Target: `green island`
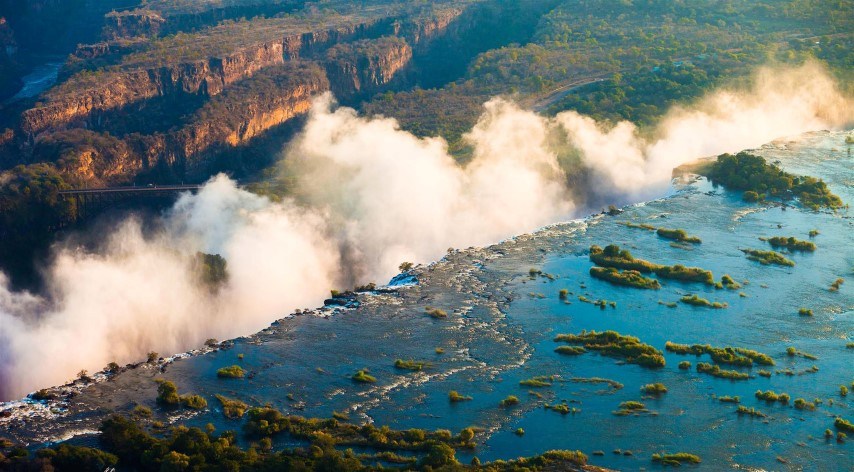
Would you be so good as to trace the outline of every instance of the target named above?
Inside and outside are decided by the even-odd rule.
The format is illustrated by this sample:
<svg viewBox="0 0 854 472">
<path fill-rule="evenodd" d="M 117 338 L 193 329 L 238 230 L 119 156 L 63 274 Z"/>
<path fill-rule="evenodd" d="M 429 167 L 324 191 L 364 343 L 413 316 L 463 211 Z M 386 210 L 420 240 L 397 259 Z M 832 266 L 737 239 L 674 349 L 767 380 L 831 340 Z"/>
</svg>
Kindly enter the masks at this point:
<svg viewBox="0 0 854 472">
<path fill-rule="evenodd" d="M 699 456 L 688 453 L 681 452 L 677 453 L 654 453 L 652 456 L 652 461 L 666 465 L 678 467 L 684 464 L 697 464 L 701 463 L 701 459 Z"/>
<path fill-rule="evenodd" d="M 231 419 L 238 419 L 242 417 L 249 408 L 247 404 L 235 399 L 230 399 L 220 394 L 216 394 L 215 397 L 221 402 L 224 417 Z"/>
<path fill-rule="evenodd" d="M 592 267 L 589 272 L 592 277 L 607 281 L 617 285 L 625 286 L 644 289 L 652 289 L 656 290 L 660 288 L 660 284 L 657 280 L 645 277 L 639 272 L 635 270 L 628 270 L 620 271 L 614 268 L 608 267 Z"/>
<path fill-rule="evenodd" d="M 814 315 L 812 309 L 805 308 L 801 307 L 803 308 L 799 308 L 798 312 L 799 316 L 805 316 L 810 317 Z"/>
<path fill-rule="evenodd" d="M 768 416 L 760 411 L 759 411 L 752 407 L 749 408 L 741 405 L 740 404 L 735 412 L 740 416 L 744 415 L 752 417 L 761 418 L 765 418 Z"/>
<path fill-rule="evenodd" d="M 453 391 L 450 391 L 448 396 L 451 403 L 454 403 L 468 401 L 474 400 L 472 396 L 468 396 L 462 395 L 456 391 L 452 390 Z"/>
<path fill-rule="evenodd" d="M 738 396 L 721 396 L 717 398 L 720 402 L 725 403 L 740 403 L 740 397 Z"/>
<path fill-rule="evenodd" d="M 806 207 L 815 210 L 822 208 L 836 209 L 844 206 L 842 200 L 830 191 L 822 180 L 806 176 L 798 176 L 787 173 L 774 164 L 767 164 L 764 158 L 745 152 L 741 152 L 735 155 L 721 154 L 712 165 L 700 171 L 714 183 L 731 189 L 743 191 L 743 200 L 750 202 L 764 201 L 768 197 L 786 200 L 795 197 Z"/>
<path fill-rule="evenodd" d="M 157 379 L 158 389 L 158 394 L 156 400 L 157 404 L 167 408 L 173 408 L 182 407 L 194 410 L 201 410 L 207 408 L 207 402 L 202 396 L 189 394 L 185 395 L 179 395 L 177 387 L 173 382 L 161 379 Z"/>
<path fill-rule="evenodd" d="M 680 302 L 693 306 L 714 308 L 715 309 L 720 309 L 728 307 L 725 303 L 716 302 L 712 302 L 704 298 L 700 297 L 696 294 L 686 295 L 680 298 Z"/>
<path fill-rule="evenodd" d="M 524 386 L 537 388 L 544 387 L 551 387 L 554 380 L 554 376 L 540 376 L 527 379 L 523 380 L 519 382 L 520 386 Z"/>
<path fill-rule="evenodd" d="M 243 368 L 237 365 L 230 366 L 218 369 L 216 373 L 218 378 L 242 378 L 245 376 L 245 372 Z"/>
<path fill-rule="evenodd" d="M 619 404 L 618 409 L 612 412 L 614 415 L 619 416 L 638 415 L 642 413 L 649 413 L 649 411 L 644 403 L 637 401 L 624 401 Z"/>
<path fill-rule="evenodd" d="M 695 236 L 689 236 L 686 231 L 680 229 L 676 229 L 658 228 L 656 232 L 658 236 L 663 238 L 680 242 L 683 242 L 695 244 L 699 244 L 702 242 L 700 238 Z"/>
<path fill-rule="evenodd" d="M 843 283 L 844 283 L 844 279 L 842 278 L 837 278 L 831 285 L 828 289 L 829 291 L 834 292 L 838 292 L 840 288 Z"/>
<path fill-rule="evenodd" d="M 505 398 L 499 402 L 499 406 L 502 407 L 506 407 L 518 405 L 520 402 L 519 398 L 513 395 L 510 395 Z"/>
<path fill-rule="evenodd" d="M 65 444 L 40 449 L 32 453 L 23 448 L 11 448 L 11 444 L 1 444 L 4 467 L 9 464 L 15 470 L 101 470 L 117 468 L 121 470 L 287 470 L 374 471 L 378 461 L 401 465 L 408 470 L 458 470 L 463 467 L 456 459 L 457 450 L 472 450 L 475 431 L 467 427 L 455 435 L 446 430 L 429 431 L 418 429 L 398 430 L 366 424 L 361 426 L 333 419 L 311 419 L 298 416 L 287 416 L 272 408 L 252 408 L 243 427 L 243 436 L 254 441 L 247 447 L 242 446 L 237 433 L 229 431 L 218 434 L 211 424 L 205 429 L 180 425 L 165 429 L 152 423 L 151 428 L 159 432 L 151 433 L 145 424 L 117 415 L 108 418 L 100 425 L 99 449 Z M 549 451 L 539 456 L 482 464 L 475 458 L 465 470 L 503 471 L 576 469 L 586 465 L 587 456 L 579 451 Z M 285 435 L 303 445 L 272 451 L 272 437 Z M 357 454 L 352 448 L 374 452 Z"/>
<path fill-rule="evenodd" d="M 555 350 L 555 352 L 565 355 L 580 355 L 586 353 L 587 351 L 586 349 L 580 346 L 558 346 Z"/>
<path fill-rule="evenodd" d="M 750 249 L 741 249 L 747 256 L 748 259 L 758 262 L 763 265 L 775 265 L 792 267 L 796 265 L 792 260 L 788 259 L 778 252 L 772 251 L 766 251 Z"/>
<path fill-rule="evenodd" d="M 424 361 L 420 361 L 408 360 L 397 359 L 394 364 L 394 367 L 399 369 L 416 371 L 420 371 L 426 368 L 430 367 L 430 363 Z"/>
<path fill-rule="evenodd" d="M 747 380 L 750 378 L 749 374 L 731 370 L 723 370 L 717 365 L 700 362 L 696 366 L 697 372 L 710 375 L 714 377 L 735 380 Z"/>
<path fill-rule="evenodd" d="M 654 226 L 647 224 L 644 223 L 638 224 L 630 222 L 620 222 L 618 223 L 627 227 L 632 228 L 644 229 L 650 231 L 656 231 L 658 228 Z"/>
<path fill-rule="evenodd" d="M 562 415 L 566 415 L 571 413 L 576 414 L 581 412 L 581 410 L 575 407 L 570 407 L 565 403 L 560 403 L 553 405 L 545 404 L 544 408 L 554 411 Z"/>
<path fill-rule="evenodd" d="M 751 367 L 754 362 L 763 365 L 775 365 L 774 360 L 766 354 L 753 350 L 743 348 L 723 347 L 725 348 L 714 347 L 708 344 L 704 345 L 695 344 L 693 345 L 679 344 L 668 341 L 665 344 L 666 351 L 684 355 L 691 354 L 698 356 L 708 354 L 715 363 L 746 367 Z"/>
<path fill-rule="evenodd" d="M 700 268 L 686 267 L 678 264 L 672 266 L 660 265 L 641 259 L 637 259 L 627 250 L 621 250 L 619 246 L 611 244 L 603 249 L 596 245 L 591 245 L 589 257 L 594 264 L 602 267 L 636 271 L 642 273 L 654 273 L 661 278 L 677 280 L 688 282 L 699 282 L 711 285 L 716 285 L 712 272 Z"/>
<path fill-rule="evenodd" d="M 603 355 L 621 359 L 628 363 L 637 364 L 645 367 L 654 368 L 665 367 L 665 360 L 661 352 L 648 344 L 641 343 L 639 339 L 635 337 L 622 335 L 614 331 L 597 332 L 593 331 L 583 331 L 579 334 L 560 334 L 554 338 L 554 342 L 564 342 L 571 344 L 582 345 L 585 349 L 597 351 Z"/>
<path fill-rule="evenodd" d="M 738 289 L 742 287 L 742 285 L 735 281 L 732 277 L 726 274 L 721 277 L 720 285 L 728 289 L 734 290 Z"/>
<path fill-rule="evenodd" d="M 816 245 L 812 242 L 809 241 L 799 240 L 793 237 L 773 237 L 768 239 L 768 243 L 774 248 L 784 248 L 793 251 L 799 251 L 814 252 L 816 249 Z"/>
<path fill-rule="evenodd" d="M 840 417 L 836 417 L 834 421 L 834 425 L 837 429 L 851 433 L 854 433 L 854 424 L 851 422 Z"/>
<path fill-rule="evenodd" d="M 364 370 L 358 370 L 351 378 L 354 382 L 361 383 L 374 383 L 378 380 L 375 377 L 369 374 Z"/>
<path fill-rule="evenodd" d="M 812 402 L 809 402 L 802 398 L 797 398 L 794 402 L 794 407 L 799 410 L 803 410 L 814 411 L 816 408 L 816 404 Z"/>
<path fill-rule="evenodd" d="M 654 383 L 652 384 L 647 384 L 642 386 L 640 390 L 644 393 L 652 395 L 659 395 L 667 392 L 668 390 L 664 384 L 660 383 Z"/>
<path fill-rule="evenodd" d="M 777 394 L 776 392 L 770 390 L 766 391 L 757 390 L 754 395 L 758 399 L 763 400 L 770 403 L 777 402 L 784 404 L 788 404 L 790 400 L 790 396 L 788 394 L 784 393 Z"/>
</svg>

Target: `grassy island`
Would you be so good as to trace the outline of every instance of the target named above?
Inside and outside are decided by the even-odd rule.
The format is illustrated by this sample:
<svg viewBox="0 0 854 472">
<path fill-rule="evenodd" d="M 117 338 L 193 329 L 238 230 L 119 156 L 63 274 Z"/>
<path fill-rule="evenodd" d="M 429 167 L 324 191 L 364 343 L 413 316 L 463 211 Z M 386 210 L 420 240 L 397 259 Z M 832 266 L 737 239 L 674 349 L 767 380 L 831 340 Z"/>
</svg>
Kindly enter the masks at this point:
<svg viewBox="0 0 854 472">
<path fill-rule="evenodd" d="M 701 362 L 696 365 L 697 372 L 707 374 L 719 378 L 723 378 L 733 380 L 749 380 L 749 374 L 731 370 L 725 370 L 716 365 Z"/>
<path fill-rule="evenodd" d="M 697 464 L 701 463 L 701 458 L 697 455 L 681 452 L 679 453 L 675 453 L 669 454 L 665 453 L 652 455 L 652 461 L 660 463 L 664 465 L 676 466 L 677 467 L 683 464 Z"/>
<path fill-rule="evenodd" d="M 719 399 L 718 400 L 723 403 L 740 403 L 740 397 L 738 396 L 722 396 L 717 398 Z"/>
<path fill-rule="evenodd" d="M 221 395 L 217 394 L 216 397 L 220 402 L 223 410 L 223 414 L 226 418 L 233 419 L 238 419 L 242 417 L 248 409 L 248 405 L 238 400 L 230 399 Z"/>
<path fill-rule="evenodd" d="M 406 370 L 420 371 L 431 366 L 429 363 L 422 361 L 407 360 L 397 359 L 394 364 L 395 368 Z"/>
<path fill-rule="evenodd" d="M 768 416 L 760 411 L 759 411 L 754 408 L 749 408 L 739 405 L 736 412 L 739 416 L 745 415 L 753 417 L 761 418 L 765 418 Z"/>
<path fill-rule="evenodd" d="M 524 386 L 537 388 L 544 387 L 551 387 L 554 380 L 554 376 L 540 376 L 529 379 L 526 379 L 519 382 L 520 386 Z"/>
<path fill-rule="evenodd" d="M 814 252 L 816 249 L 816 245 L 809 241 L 799 240 L 793 237 L 773 237 L 768 239 L 768 243 L 774 248 L 785 248 L 791 251 L 799 251 Z"/>
<path fill-rule="evenodd" d="M 508 396 L 499 403 L 499 406 L 504 407 L 514 406 L 519 404 L 521 402 L 520 401 L 517 396 L 511 395 L 509 396 Z"/>
<path fill-rule="evenodd" d="M 788 259 L 778 252 L 772 251 L 767 251 L 748 249 L 742 249 L 741 251 L 745 253 L 748 259 L 758 262 L 763 265 L 775 265 L 792 267 L 796 264 L 792 260 Z"/>
<path fill-rule="evenodd" d="M 822 208 L 836 209 L 844 206 L 842 200 L 830 191 L 822 180 L 806 176 L 798 176 L 784 172 L 774 164 L 767 164 L 764 158 L 745 152 L 741 152 L 735 155 L 725 154 L 718 156 L 716 162 L 705 170 L 705 175 L 715 184 L 720 184 L 729 189 L 744 191 L 743 198 L 747 201 L 762 201 L 769 197 L 785 199 L 797 197 L 802 205 L 815 210 Z"/>
<path fill-rule="evenodd" d="M 708 354 L 715 363 L 746 367 L 750 367 L 755 363 L 768 366 L 775 365 L 774 360 L 766 354 L 757 351 L 744 348 L 739 348 L 727 347 L 721 348 L 712 346 L 707 344 L 703 345 L 696 344 L 692 345 L 679 344 L 667 341 L 665 345 L 665 350 L 681 355 L 693 354 L 697 356 Z"/>
<path fill-rule="evenodd" d="M 644 393 L 652 395 L 659 395 L 667 392 L 668 390 L 664 384 L 660 383 L 655 383 L 653 384 L 647 384 L 643 386 L 639 389 Z"/>
<path fill-rule="evenodd" d="M 580 334 L 560 334 L 555 338 L 555 342 L 565 342 L 569 344 L 582 345 L 585 349 L 597 351 L 603 355 L 622 359 L 626 362 L 640 365 L 645 367 L 656 368 L 665 366 L 665 359 L 660 351 L 649 345 L 640 342 L 638 338 L 630 336 L 625 336 L 613 331 L 598 332 L 594 331 L 584 331 Z"/>
<path fill-rule="evenodd" d="M 216 373 L 218 378 L 242 378 L 245 376 L 245 372 L 243 368 L 237 365 L 230 366 L 218 369 Z"/>
<path fill-rule="evenodd" d="M 619 246 L 611 244 L 603 248 L 596 245 L 591 246 L 589 258 L 595 264 L 602 267 L 634 271 L 642 273 L 654 273 L 661 278 L 677 280 L 688 282 L 699 282 L 711 285 L 716 285 L 712 272 L 704 269 L 679 265 L 668 266 L 656 264 L 642 259 L 637 259 L 627 250 L 622 250 Z"/>
<path fill-rule="evenodd" d="M 718 302 L 712 302 L 704 298 L 698 296 L 696 293 L 692 295 L 687 295 L 680 298 L 680 302 L 694 306 L 704 307 L 708 307 L 718 309 L 726 308 L 726 304 Z"/>
<path fill-rule="evenodd" d="M 431 317 L 435 319 L 444 319 L 448 317 L 447 311 L 437 308 L 427 307 L 425 309 L 425 313 Z"/>
<path fill-rule="evenodd" d="M 590 270 L 590 275 L 595 278 L 608 281 L 616 285 L 645 289 L 654 289 L 656 290 L 660 288 L 660 284 L 657 280 L 645 277 L 639 272 L 635 270 L 626 270 L 621 272 L 615 268 L 593 267 Z"/>
<path fill-rule="evenodd" d="M 565 355 L 580 355 L 586 353 L 587 351 L 586 349 L 580 346 L 558 346 L 555 350 L 555 352 Z"/>
<path fill-rule="evenodd" d="M 688 243 L 699 244 L 702 242 L 701 239 L 695 236 L 689 236 L 684 230 L 680 229 L 676 229 L 658 228 L 656 232 L 658 236 L 663 238 L 680 242 L 684 242 Z"/>
<path fill-rule="evenodd" d="M 376 383 L 377 379 L 363 370 L 359 370 L 351 377 L 354 382 L 361 383 Z"/>
<path fill-rule="evenodd" d="M 756 398 L 770 403 L 777 402 L 785 404 L 788 404 L 790 400 L 790 396 L 786 393 L 782 393 L 778 394 L 773 391 L 769 390 L 764 392 L 758 389 L 755 393 Z"/>
<path fill-rule="evenodd" d="M 453 390 L 449 392 L 449 401 L 452 403 L 462 402 L 466 401 L 470 401 L 474 398 L 472 397 L 459 394 L 457 391 Z"/>
</svg>

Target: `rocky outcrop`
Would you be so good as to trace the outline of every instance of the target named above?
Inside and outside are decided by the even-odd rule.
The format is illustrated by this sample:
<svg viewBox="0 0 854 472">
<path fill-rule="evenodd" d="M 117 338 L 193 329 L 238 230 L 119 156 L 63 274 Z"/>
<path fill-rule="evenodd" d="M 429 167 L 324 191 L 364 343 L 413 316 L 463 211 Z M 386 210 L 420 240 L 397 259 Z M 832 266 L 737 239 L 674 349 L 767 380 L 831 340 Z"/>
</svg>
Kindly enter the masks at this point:
<svg viewBox="0 0 854 472">
<path fill-rule="evenodd" d="M 345 100 L 357 96 L 376 92 L 392 83 L 398 73 L 408 66 L 412 58 L 412 49 L 403 38 L 396 37 L 385 37 L 374 40 L 364 40 L 353 43 L 335 46 L 328 51 L 325 66 L 332 90 L 336 96 Z"/>
<path fill-rule="evenodd" d="M 97 126 L 98 114 L 119 109 L 150 98 L 175 94 L 202 94 L 211 96 L 220 93 L 226 86 L 253 74 L 263 68 L 283 63 L 282 44 L 276 42 L 261 44 L 240 50 L 223 57 L 156 68 L 104 73 L 102 77 L 92 77 L 88 74 L 66 82 L 59 91 L 54 91 L 46 103 L 24 112 L 21 118 L 21 129 L 31 136 L 50 129 L 58 129 L 74 125 L 85 127 Z M 84 86 L 78 83 L 85 80 L 90 84 Z"/>
<path fill-rule="evenodd" d="M 459 18 L 464 10 L 457 8 L 449 8 L 436 11 L 428 15 L 422 15 L 396 22 L 394 26 L 394 35 L 402 37 L 410 44 L 418 49 L 422 49 L 426 48 L 431 40 L 440 35 Z"/>
<path fill-rule="evenodd" d="M 282 41 L 285 58 L 289 60 L 295 60 L 301 58 L 310 58 L 317 57 L 333 46 L 345 42 L 385 35 L 393 31 L 396 20 L 389 18 L 379 18 L 356 23 L 348 24 L 329 29 L 302 33 L 298 33 L 285 35 Z"/>
<path fill-rule="evenodd" d="M 166 21 L 160 13 L 155 11 L 143 9 L 134 9 L 136 10 L 117 12 L 111 12 L 105 15 L 105 25 L 102 32 L 102 36 L 106 39 L 110 40 L 122 38 L 145 37 L 152 37 L 159 36 L 163 25 Z"/>
</svg>

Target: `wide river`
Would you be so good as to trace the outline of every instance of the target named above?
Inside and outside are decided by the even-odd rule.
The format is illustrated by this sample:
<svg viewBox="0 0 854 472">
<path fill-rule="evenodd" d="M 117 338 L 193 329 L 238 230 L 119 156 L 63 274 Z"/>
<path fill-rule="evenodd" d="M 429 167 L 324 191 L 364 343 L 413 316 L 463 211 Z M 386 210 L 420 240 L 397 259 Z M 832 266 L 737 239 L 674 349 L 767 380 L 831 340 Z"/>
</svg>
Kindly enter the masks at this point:
<svg viewBox="0 0 854 472">
<path fill-rule="evenodd" d="M 183 359 L 161 370 L 146 365 L 89 388 L 73 400 L 66 415 L 14 427 L 13 435 L 36 438 L 35 430 L 65 437 L 72 430 L 93 429 L 105 412 L 127 410 L 138 403 L 154 406 L 154 377 L 172 378 L 182 391 L 205 395 L 211 409 L 180 419 L 195 426 L 212 422 L 220 429 L 238 429 L 241 422 L 223 419 L 215 393 L 258 405 L 268 404 L 297 415 L 327 417 L 335 411 L 348 414 L 353 421 L 371 421 L 396 428 L 459 429 L 473 425 L 482 428 L 477 450 L 456 456 L 466 463 L 474 454 L 483 460 L 538 454 L 550 449 L 578 449 L 590 455 L 590 463 L 621 470 L 659 468 L 650 459 L 655 452 L 690 452 L 702 457 L 701 469 L 792 470 L 853 470 L 854 437 L 843 443 L 823 437 L 837 415 L 854 422 L 854 350 L 845 346 L 854 340 L 854 223 L 849 210 L 815 212 L 791 206 L 744 203 L 737 194 L 695 179 L 680 184 L 668 198 L 630 206 L 617 216 L 602 215 L 558 225 L 487 248 L 451 252 L 443 261 L 417 270 L 420 284 L 365 297 L 359 309 L 344 310 L 333 317 L 301 316 L 284 320 L 258 335 L 237 340 L 231 348 Z M 667 341 L 750 348 L 772 356 L 775 366 L 720 367 L 750 373 L 749 380 L 724 380 L 695 371 L 696 362 L 712 362 L 709 357 L 665 353 L 666 367 L 651 370 L 591 352 L 573 357 L 556 353 L 556 334 L 612 329 L 663 350 Z M 617 244 L 642 258 L 658 263 L 703 267 L 719 278 L 727 273 L 744 286 L 733 291 L 699 284 L 663 281 L 660 291 L 620 287 L 590 277 L 587 251 L 591 245 Z M 790 172 L 821 177 L 847 203 L 854 202 L 854 159 L 844 133 L 823 132 L 767 145 L 756 152 Z M 747 259 L 740 249 L 772 249 L 762 238 L 787 235 L 806 240 L 815 228 L 816 252 L 787 254 L 795 267 L 765 266 Z M 648 230 L 626 226 L 626 222 L 681 229 L 702 239 L 702 244 L 674 245 Z M 729 305 L 719 309 L 670 304 L 688 293 Z M 217 368 L 239 363 L 252 375 L 240 380 L 216 379 Z M 738 416 L 735 404 L 718 401 L 724 395 L 741 397 L 741 405 L 759 410 L 767 417 Z M 790 394 L 790 403 L 768 403 L 753 396 L 758 389 Z M 637 415 L 615 415 L 620 402 L 643 401 L 648 411 Z M 430 362 L 421 373 L 394 368 L 395 358 Z M 365 367 L 378 379 L 376 384 L 356 384 L 349 376 Z M 647 383 L 664 383 L 668 393 L 653 398 L 639 391 Z M 551 386 L 535 388 L 520 385 L 520 380 L 552 375 Z M 449 318 L 438 320 L 424 314 L 425 305 L 446 309 Z M 497 406 L 507 395 L 517 395 L 521 404 L 507 409 Z M 543 406 L 564 403 L 578 411 L 564 415 Z M 815 403 L 815 410 L 798 410 L 792 404 L 798 397 Z M 473 399 L 452 404 L 447 397 L 452 389 Z M 582 380 L 593 378 L 616 380 L 623 388 Z M 580 299 L 616 301 L 603 309 Z M 837 277 L 846 279 L 838 291 L 828 290 Z M 811 309 L 814 316 L 799 316 L 799 308 Z M 566 301 L 557 297 L 561 288 L 570 291 Z M 690 360 L 692 369 L 678 369 L 678 363 Z M 841 384 L 853 391 L 847 397 L 840 394 Z M 552 277 L 529 275 L 532 268 Z M 789 346 L 800 353 L 789 357 Z M 771 376 L 757 375 L 764 368 Z"/>
</svg>

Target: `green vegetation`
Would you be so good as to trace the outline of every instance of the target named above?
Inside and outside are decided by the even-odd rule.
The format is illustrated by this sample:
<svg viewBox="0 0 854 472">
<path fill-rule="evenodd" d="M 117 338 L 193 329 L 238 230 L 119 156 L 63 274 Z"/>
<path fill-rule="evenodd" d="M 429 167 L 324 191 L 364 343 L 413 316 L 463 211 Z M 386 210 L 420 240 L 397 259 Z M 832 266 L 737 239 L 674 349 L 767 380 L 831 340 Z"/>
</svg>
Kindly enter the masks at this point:
<svg viewBox="0 0 854 472">
<path fill-rule="evenodd" d="M 818 357 L 814 355 L 797 350 L 795 347 L 790 346 L 786 350 L 786 354 L 790 357 L 800 356 L 812 360 L 818 360 Z"/>
<path fill-rule="evenodd" d="M 638 224 L 630 222 L 620 222 L 619 224 L 632 228 L 644 229 L 650 231 L 656 231 L 657 229 L 656 227 L 645 223 Z"/>
<path fill-rule="evenodd" d="M 699 237 L 693 236 L 689 236 L 684 230 L 680 229 L 675 229 L 657 228 L 657 235 L 663 238 L 677 241 L 690 243 L 697 244 L 702 243 Z"/>
<path fill-rule="evenodd" d="M 718 309 L 726 308 L 727 305 L 719 302 L 712 302 L 704 298 L 699 297 L 697 294 L 694 294 L 689 296 L 687 295 L 680 298 L 680 302 L 694 306 L 704 307 L 708 307 Z"/>
<path fill-rule="evenodd" d="M 740 403 L 740 397 L 738 396 L 722 396 L 718 397 L 719 402 L 728 403 Z"/>
<path fill-rule="evenodd" d="M 533 378 L 520 381 L 520 385 L 523 386 L 539 388 L 540 387 L 551 387 L 554 380 L 554 376 L 539 376 Z"/>
<path fill-rule="evenodd" d="M 726 274 L 721 277 L 721 285 L 726 288 L 734 290 L 741 288 L 741 284 L 737 282 L 729 275 Z"/>
<path fill-rule="evenodd" d="M 444 319 L 448 316 L 447 312 L 443 310 L 438 308 L 426 307 L 424 312 L 434 319 Z"/>
<path fill-rule="evenodd" d="M 736 348 L 730 347 L 720 348 L 709 345 L 701 345 L 697 344 L 691 345 L 679 344 L 668 341 L 665 345 L 665 349 L 669 352 L 685 355 L 692 354 L 699 356 L 707 353 L 715 363 L 747 367 L 751 367 L 754 362 L 763 365 L 774 365 L 775 363 L 771 357 L 763 353 L 745 348 Z"/>
<path fill-rule="evenodd" d="M 575 414 L 580 412 L 581 410 L 577 408 L 573 407 L 569 407 L 566 403 L 559 403 L 561 404 L 551 405 L 545 404 L 544 407 L 551 410 L 559 413 L 562 415 L 571 414 L 569 413 Z"/>
<path fill-rule="evenodd" d="M 245 376 L 245 372 L 243 368 L 237 365 L 230 366 L 218 369 L 216 373 L 218 378 L 242 378 Z"/>
<path fill-rule="evenodd" d="M 238 419 L 242 417 L 248 409 L 248 405 L 238 400 L 228 398 L 217 393 L 216 397 L 220 402 L 223 409 L 223 414 L 226 418 L 233 419 Z"/>
<path fill-rule="evenodd" d="M 755 393 L 756 398 L 770 403 L 777 402 L 785 404 L 788 404 L 790 400 L 790 396 L 785 393 L 778 394 L 770 390 L 764 392 L 758 389 Z"/>
<path fill-rule="evenodd" d="M 840 288 L 843 283 L 844 283 L 844 279 L 842 278 L 837 278 L 831 285 L 828 290 L 832 292 L 837 292 Z"/>
<path fill-rule="evenodd" d="M 765 251 L 749 249 L 741 249 L 747 256 L 748 259 L 758 262 L 763 265 L 776 265 L 792 267 L 796 264 L 776 251 Z"/>
<path fill-rule="evenodd" d="M 449 392 L 449 401 L 452 403 L 462 402 L 466 401 L 470 401 L 474 398 L 470 396 L 465 396 L 460 394 L 456 391 L 453 390 Z"/>
<path fill-rule="evenodd" d="M 565 300 L 568 298 L 569 292 L 567 289 L 561 289 L 559 292 L 559 299 L 564 300 Z"/>
<path fill-rule="evenodd" d="M 521 427 L 514 430 L 514 434 L 521 437 L 525 435 L 525 430 Z"/>
<path fill-rule="evenodd" d="M 603 383 L 608 385 L 610 389 L 610 393 L 612 393 L 623 388 L 623 384 L 615 380 L 597 377 L 588 378 L 578 377 L 573 377 L 568 380 L 575 383 L 590 384 L 598 384 Z"/>
<path fill-rule="evenodd" d="M 749 408 L 739 405 L 736 412 L 739 416 L 745 415 L 758 418 L 765 418 L 768 416 L 760 411 L 759 411 L 754 408 Z"/>
<path fill-rule="evenodd" d="M 156 379 L 158 386 L 158 394 L 155 400 L 159 405 L 170 408 L 174 408 L 181 406 L 191 409 L 200 410 L 207 407 L 207 403 L 205 399 L 198 395 L 179 395 L 176 385 L 172 382 L 161 379 Z"/>
<path fill-rule="evenodd" d="M 652 395 L 659 395 L 667 392 L 668 390 L 666 386 L 661 383 L 655 383 L 653 384 L 647 384 L 642 386 L 640 390 L 644 393 Z"/>
<path fill-rule="evenodd" d="M 687 370 L 691 368 L 691 362 L 689 361 L 682 361 L 678 363 L 678 368 L 682 370 Z"/>
<path fill-rule="evenodd" d="M 813 316 L 813 312 L 812 309 L 802 308 L 801 307 L 798 311 L 798 314 L 801 316 Z"/>
<path fill-rule="evenodd" d="M 698 282 L 710 285 L 715 285 L 713 274 L 709 271 L 698 268 L 687 267 L 680 265 L 668 266 L 655 264 L 641 259 L 636 259 L 628 250 L 621 250 L 619 246 L 611 244 L 603 249 L 595 245 L 590 247 L 590 260 L 601 267 L 619 269 L 644 273 L 655 273 L 658 277 L 689 282 Z"/>
<path fill-rule="evenodd" d="M 837 429 L 851 433 L 854 433 L 854 424 L 840 417 L 836 417 L 834 421 L 834 425 Z"/>
<path fill-rule="evenodd" d="M 812 229 L 814 230 L 810 230 L 808 234 L 810 238 L 813 238 L 820 234 L 820 231 L 816 229 Z"/>
<path fill-rule="evenodd" d="M 794 407 L 799 410 L 808 410 L 812 411 L 816 409 L 816 404 L 809 402 L 802 398 L 797 398 L 794 402 Z"/>
<path fill-rule="evenodd" d="M 699 362 L 696 366 L 697 373 L 705 373 L 714 377 L 723 378 L 733 380 L 746 380 L 750 378 L 749 374 L 731 370 L 723 370 L 717 365 Z"/>
<path fill-rule="evenodd" d="M 508 396 L 499 403 L 499 406 L 504 407 L 514 406 L 519 404 L 520 400 L 519 402 L 519 398 L 513 395 L 509 395 L 511 396 Z"/>
<path fill-rule="evenodd" d="M 369 374 L 364 370 L 359 370 L 351 377 L 354 382 L 361 383 L 374 383 L 378 380 L 375 377 Z"/>
<path fill-rule="evenodd" d="M 592 267 L 590 270 L 590 275 L 595 278 L 602 279 L 617 285 L 646 289 L 660 289 L 660 284 L 657 280 L 645 277 L 640 272 L 633 270 L 626 270 L 621 272 L 614 268 Z"/>
<path fill-rule="evenodd" d="M 797 197 L 802 205 L 812 209 L 827 208 L 834 209 L 843 207 L 843 202 L 839 197 L 831 193 L 823 181 L 810 177 L 797 176 L 784 172 L 774 164 L 767 164 L 763 158 L 746 152 L 741 152 L 735 155 L 725 154 L 718 156 L 717 160 L 705 173 L 716 184 L 720 184 L 730 189 L 745 191 L 745 201 L 761 201 L 769 196 L 783 199 Z"/>
<path fill-rule="evenodd" d="M 565 355 L 580 355 L 586 353 L 587 351 L 586 349 L 580 346 L 558 346 L 555 350 L 555 352 Z"/>
<path fill-rule="evenodd" d="M 841 385 L 839 390 L 840 394 L 840 396 L 847 396 L 849 391 L 847 386 L 845 385 Z"/>
<path fill-rule="evenodd" d="M 622 335 L 614 331 L 598 332 L 594 331 L 584 331 L 580 334 L 561 334 L 555 337 L 555 342 L 565 342 L 569 344 L 582 345 L 585 349 L 597 351 L 603 355 L 622 359 L 630 363 L 652 368 L 664 367 L 665 359 L 660 351 L 649 345 L 641 343 L 639 339 L 635 337 Z"/>
<path fill-rule="evenodd" d="M 652 454 L 652 461 L 667 465 L 679 467 L 680 465 L 685 463 L 692 464 L 697 464 L 701 463 L 701 458 L 697 455 L 681 452 L 677 453 L 670 453 Z"/>
<path fill-rule="evenodd" d="M 416 371 L 420 371 L 426 368 L 430 367 L 430 363 L 422 361 L 407 360 L 397 359 L 394 364 L 394 367 L 400 369 Z"/>
<path fill-rule="evenodd" d="M 635 401 L 624 401 L 619 404 L 618 409 L 612 412 L 615 416 L 625 416 L 633 414 L 647 413 L 649 411 L 646 407 L 646 405 L 641 402 Z"/>
<path fill-rule="evenodd" d="M 773 237 L 767 240 L 771 246 L 776 249 L 781 247 L 793 251 L 801 251 L 812 252 L 816 250 L 816 245 L 809 241 L 799 240 L 793 237 Z"/>
<path fill-rule="evenodd" d="M 197 252 L 195 257 L 194 268 L 201 282 L 212 288 L 216 288 L 228 281 L 227 262 L 223 257 L 218 254 L 209 254 Z"/>
</svg>

